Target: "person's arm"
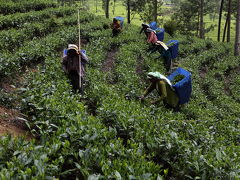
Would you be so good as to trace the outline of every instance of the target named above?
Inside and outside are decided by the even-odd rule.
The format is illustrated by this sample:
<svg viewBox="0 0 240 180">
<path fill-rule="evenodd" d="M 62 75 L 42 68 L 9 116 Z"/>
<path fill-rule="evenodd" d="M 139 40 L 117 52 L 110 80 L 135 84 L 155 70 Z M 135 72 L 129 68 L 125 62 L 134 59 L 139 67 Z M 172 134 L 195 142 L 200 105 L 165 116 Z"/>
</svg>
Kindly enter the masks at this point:
<svg viewBox="0 0 240 180">
<path fill-rule="evenodd" d="M 157 51 L 159 52 L 160 56 L 155 58 L 156 59 L 158 59 L 164 56 L 165 52 L 164 48 L 162 46 L 158 45 L 156 46 L 158 46 L 156 50 Z"/>
<path fill-rule="evenodd" d="M 159 48 L 158 45 L 154 45 L 154 47 L 150 50 L 150 54 L 154 53 L 154 52 L 158 51 Z"/>
<path fill-rule="evenodd" d="M 67 56 L 65 56 L 62 61 L 62 68 L 65 73 L 68 73 L 67 66 Z"/>
<path fill-rule="evenodd" d="M 147 39 L 148 43 L 152 43 L 154 38 L 154 32 L 151 32 L 149 36 L 148 37 L 148 41 Z"/>
<path fill-rule="evenodd" d="M 80 53 L 81 57 L 81 61 L 85 63 L 89 63 L 89 60 L 87 56 L 85 56 L 87 55 L 81 52 Z"/>
<path fill-rule="evenodd" d="M 152 40 L 152 33 L 153 32 L 149 33 L 147 41 L 149 44 Z"/>
<path fill-rule="evenodd" d="M 119 30 L 121 30 L 120 22 L 116 22 L 114 25 L 114 29 Z"/>
<path fill-rule="evenodd" d="M 140 98 L 142 100 L 151 92 L 153 91 L 156 85 L 154 84 L 156 83 L 151 83 L 149 87 L 145 90 L 143 94 Z"/>
<path fill-rule="evenodd" d="M 158 90 L 161 95 L 159 99 L 153 102 L 152 104 L 155 104 L 160 102 L 167 97 L 167 95 L 166 82 L 165 82 L 162 80 L 156 83 L 160 83 L 158 84 L 159 88 Z"/>
<path fill-rule="evenodd" d="M 143 32 L 144 28 L 143 26 L 140 31 L 140 34 Z"/>
</svg>

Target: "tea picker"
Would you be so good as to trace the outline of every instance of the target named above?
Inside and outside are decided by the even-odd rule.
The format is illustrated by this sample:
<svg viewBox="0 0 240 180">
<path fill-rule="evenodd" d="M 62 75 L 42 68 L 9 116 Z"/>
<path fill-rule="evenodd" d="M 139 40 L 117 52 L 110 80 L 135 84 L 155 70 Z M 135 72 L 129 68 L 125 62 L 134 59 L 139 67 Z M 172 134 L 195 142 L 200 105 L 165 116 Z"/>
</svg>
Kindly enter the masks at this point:
<svg viewBox="0 0 240 180">
<path fill-rule="evenodd" d="M 140 31 L 140 35 L 143 31 L 148 38 L 148 28 L 149 28 L 153 31 L 155 32 L 157 39 L 157 40 L 162 41 L 163 41 L 164 37 L 164 32 L 165 32 L 164 28 L 160 28 L 157 26 L 157 22 L 153 21 L 153 22 L 148 23 L 150 24 L 144 23 L 142 23 L 142 27 Z"/>
<path fill-rule="evenodd" d="M 147 43 L 149 43 L 149 46 L 147 51 L 151 51 L 150 52 L 155 48 L 155 43 L 157 42 L 157 38 L 156 33 L 153 29 L 149 28 L 146 29 Z"/>
<path fill-rule="evenodd" d="M 143 23 L 142 22 L 142 27 L 140 31 L 140 35 L 143 31 L 147 37 L 147 28 L 150 28 L 149 24 Z"/>
<path fill-rule="evenodd" d="M 166 107 L 171 107 L 177 110 L 179 109 L 179 105 L 185 104 L 185 103 L 189 102 L 192 90 L 191 77 L 191 73 L 182 68 L 177 68 L 172 74 L 167 77 L 166 77 L 158 72 L 151 72 L 147 74 L 147 77 L 151 83 L 149 87 L 145 90 L 144 94 L 140 97 L 140 100 L 144 100 L 147 96 L 150 93 L 155 89 L 156 89 L 160 97 L 158 100 L 152 102 L 153 105 L 162 101 Z"/>
<path fill-rule="evenodd" d="M 69 44 L 67 49 L 64 50 L 63 60 L 62 63 L 62 67 L 64 71 L 68 76 L 71 82 L 72 86 L 74 90 L 83 93 L 83 82 L 85 74 L 85 66 L 89 61 L 86 55 L 86 51 L 84 50 L 80 50 L 81 44 L 80 45 L 81 40 L 80 33 L 80 22 L 79 9 L 78 11 L 78 18 L 79 42 L 79 46 L 78 46 L 74 44 Z"/>
<path fill-rule="evenodd" d="M 168 72 L 170 72 L 172 67 L 172 60 L 176 58 L 178 55 L 178 44 L 179 44 L 177 40 L 171 40 L 166 44 L 161 41 L 156 41 L 154 48 L 150 51 L 150 54 L 156 51 L 157 51 L 161 54 L 160 55 L 158 58 L 162 57 L 164 60 L 165 67 Z"/>
<path fill-rule="evenodd" d="M 119 16 L 117 16 L 113 18 L 113 21 L 111 25 L 112 31 L 112 33 L 113 37 L 117 36 L 122 30 L 123 26 L 124 18 Z"/>
<path fill-rule="evenodd" d="M 162 101 L 163 101 L 166 106 L 169 106 L 175 108 L 177 107 L 179 103 L 179 99 L 175 91 L 172 87 L 172 84 L 169 79 L 168 79 L 163 75 L 158 72 L 151 72 L 147 74 L 147 77 L 151 83 L 149 87 L 148 87 L 140 98 L 140 100 L 144 100 L 148 95 L 150 93 L 155 89 L 156 89 L 160 97 L 159 99 L 151 102 L 152 104 L 156 104 Z"/>
<path fill-rule="evenodd" d="M 147 42 L 152 44 L 153 45 L 157 42 L 157 38 L 156 33 L 153 29 L 149 28 L 146 29 L 147 35 Z"/>
</svg>

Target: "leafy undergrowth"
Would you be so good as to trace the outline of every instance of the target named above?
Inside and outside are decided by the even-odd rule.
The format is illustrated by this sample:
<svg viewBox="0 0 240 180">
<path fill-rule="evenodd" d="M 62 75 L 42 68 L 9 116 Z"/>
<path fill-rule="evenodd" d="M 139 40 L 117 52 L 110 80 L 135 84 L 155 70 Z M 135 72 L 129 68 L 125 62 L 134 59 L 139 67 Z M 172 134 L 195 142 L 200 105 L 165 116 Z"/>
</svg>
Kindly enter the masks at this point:
<svg viewBox="0 0 240 180">
<path fill-rule="evenodd" d="M 147 72 L 152 71 L 166 72 L 163 63 L 163 59 L 156 59 L 158 54 L 151 54 L 147 52 L 148 47 L 144 35 L 139 35 L 139 27 L 125 24 L 123 32 L 117 37 L 111 38 L 111 29 L 104 29 L 104 23 L 109 25 L 110 21 L 87 13 L 81 13 L 81 37 L 89 42 L 84 46 L 90 59 L 87 69 L 85 92 L 83 96 L 72 92 L 69 81 L 61 69 L 61 51 L 70 43 L 77 41 L 77 15 L 66 15 L 67 21 L 53 33 L 36 39 L 32 43 L 28 40 L 11 55 L 7 51 L 4 57 L 12 63 L 1 64 L 2 69 L 19 69 L 23 66 L 33 63 L 42 62 L 39 71 L 31 73 L 28 77 L 26 86 L 21 89 L 22 98 L 21 112 L 27 115 L 29 121 L 28 125 L 36 138 L 28 142 L 21 138 L 15 139 L 9 136 L 2 137 L 0 143 L 0 179 L 22 179 L 26 178 L 47 179 L 168 179 L 236 179 L 240 177 L 240 148 L 240 135 L 239 74 L 239 59 L 233 56 L 231 45 L 178 35 L 173 38 L 180 42 L 179 51 L 179 56 L 175 61 L 182 67 L 192 72 L 192 80 L 193 90 L 191 101 L 178 112 L 165 108 L 163 104 L 153 105 L 149 104 L 150 99 L 157 98 L 157 94 L 152 95 L 142 104 L 138 99 L 148 84 L 146 77 Z M 103 68 L 104 63 L 108 57 L 114 59 L 114 66 L 108 71 Z M 172 38 L 165 33 L 165 43 Z M 12 75 L 12 71 L 7 71 L 1 76 Z M 109 55 L 109 51 L 115 54 Z M 109 49 L 114 47 L 115 51 Z"/>
</svg>

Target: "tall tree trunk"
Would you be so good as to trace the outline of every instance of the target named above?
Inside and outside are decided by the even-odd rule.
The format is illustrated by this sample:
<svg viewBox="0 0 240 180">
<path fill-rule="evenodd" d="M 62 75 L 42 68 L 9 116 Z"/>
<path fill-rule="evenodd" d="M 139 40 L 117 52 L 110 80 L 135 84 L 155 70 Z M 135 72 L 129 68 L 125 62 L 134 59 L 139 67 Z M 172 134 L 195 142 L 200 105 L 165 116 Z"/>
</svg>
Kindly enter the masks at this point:
<svg viewBox="0 0 240 180">
<path fill-rule="evenodd" d="M 228 25 L 229 20 L 228 22 L 229 17 L 229 13 L 228 12 L 227 17 L 225 23 L 223 35 L 222 42 L 226 41 L 225 40 L 226 32 Z"/>
<path fill-rule="evenodd" d="M 112 10 L 114 16 L 115 12 L 115 4 L 116 0 L 114 0 L 113 5 L 113 12 Z"/>
<path fill-rule="evenodd" d="M 198 23 L 197 21 L 198 26 L 197 27 L 196 36 L 199 37 L 200 32 L 199 34 L 200 26 L 200 15 L 199 17 L 200 12 L 198 12 L 197 17 Z"/>
<path fill-rule="evenodd" d="M 130 5 L 130 0 L 127 0 L 127 18 L 129 25 L 131 21 L 131 17 L 129 16 L 131 16 L 130 12 L 131 14 Z"/>
<path fill-rule="evenodd" d="M 227 42 L 230 42 L 230 36 L 231 22 L 231 17 L 232 5 L 231 0 L 229 0 L 228 9 L 228 25 L 227 38 Z"/>
<path fill-rule="evenodd" d="M 221 20 L 222 16 L 223 6 L 224 0 L 221 0 L 221 3 L 219 12 L 219 16 L 218 29 L 218 41 L 220 41 L 220 37 L 221 25 Z"/>
<path fill-rule="evenodd" d="M 157 0 L 153 0 L 153 13 L 154 21 L 158 22 L 157 21 L 157 12 L 158 14 L 157 9 L 158 9 L 157 6 Z"/>
<path fill-rule="evenodd" d="M 236 26 L 236 30 L 235 43 L 235 47 L 234 54 L 235 56 L 239 56 L 240 54 L 240 0 L 237 0 L 237 8 L 238 6 L 237 11 Z"/>
<path fill-rule="evenodd" d="M 105 4 L 106 2 L 105 7 L 105 17 L 109 19 L 109 1 L 111 0 L 106 0 Z"/>
<path fill-rule="evenodd" d="M 200 38 L 203 39 L 204 39 L 204 23 L 203 19 L 204 15 L 204 0 L 200 0 Z"/>
</svg>

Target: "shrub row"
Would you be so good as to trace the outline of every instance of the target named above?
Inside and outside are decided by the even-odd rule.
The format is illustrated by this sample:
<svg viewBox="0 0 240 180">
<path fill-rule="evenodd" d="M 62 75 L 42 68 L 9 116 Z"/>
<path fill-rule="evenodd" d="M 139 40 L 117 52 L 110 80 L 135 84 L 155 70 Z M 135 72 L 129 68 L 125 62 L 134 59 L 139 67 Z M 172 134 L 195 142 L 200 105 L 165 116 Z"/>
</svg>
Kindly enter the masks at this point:
<svg viewBox="0 0 240 180">
<path fill-rule="evenodd" d="M 0 16 L 0 30 L 12 28 L 16 28 L 18 29 L 24 27 L 25 23 L 39 22 L 52 17 L 57 17 L 57 18 L 65 16 L 72 15 L 72 14 L 77 11 L 72 7 L 58 7 L 54 8 L 48 8 L 42 11 L 32 11 L 25 13 L 17 13 L 9 15 L 4 16 Z"/>
<path fill-rule="evenodd" d="M 46 36 L 48 34 L 52 33 L 62 26 L 64 25 L 59 21 L 58 21 L 53 18 L 51 18 L 44 21 L 40 23 L 39 22 L 28 24 L 24 24 L 24 26 L 20 29 L 16 29 L 4 30 L 0 32 L 0 41 L 2 42 L 0 45 L 0 50 L 7 50 L 11 52 L 13 52 L 23 45 L 23 43 L 27 41 L 32 40 Z"/>
<path fill-rule="evenodd" d="M 116 68 L 115 72 L 102 73 L 94 68 L 89 74 L 92 84 L 87 91 L 89 96 L 97 106 L 97 115 L 107 127 L 115 128 L 117 132 L 117 137 L 123 138 L 123 144 L 129 144 L 125 142 L 136 143 L 144 146 L 144 151 L 146 154 L 146 158 L 162 165 L 164 169 L 169 169 L 169 175 L 178 178 L 200 178 L 204 179 L 216 176 L 220 178 L 238 177 L 236 170 L 238 160 L 235 153 L 237 149 L 236 139 L 234 137 L 238 132 L 235 128 L 233 133 L 231 133 L 235 123 L 231 121 L 237 118 L 236 114 L 231 114 L 233 118 L 229 119 L 227 115 L 220 124 L 216 118 L 218 106 L 212 104 L 201 90 L 201 84 L 193 79 L 193 89 L 194 89 L 192 101 L 179 113 L 175 113 L 160 106 L 156 108 L 147 104 L 146 105 L 151 107 L 140 106 L 138 101 L 136 101 L 136 94 L 141 94 L 141 85 L 144 86 L 136 74 L 136 65 L 138 61 L 138 55 L 143 53 L 143 72 L 159 70 L 164 73 L 164 69 L 161 62 L 149 58 L 149 56 L 144 56 L 146 49 L 141 44 L 131 43 L 121 45 L 119 51 L 116 55 L 117 59 Z M 198 73 L 198 69 L 203 61 L 214 59 L 215 55 L 213 52 L 213 57 L 207 55 L 211 51 L 204 51 L 206 57 L 202 61 L 198 56 L 198 54 L 194 57 L 196 62 L 194 65 L 193 71 Z M 219 162 L 218 157 L 220 151 L 229 155 L 221 155 L 225 162 L 230 162 L 232 157 L 234 160 L 234 165 L 227 164 L 228 170 L 221 171 L 223 164 Z M 216 53 L 221 55 L 226 53 L 227 49 L 222 46 L 218 50 L 217 48 Z M 109 80 L 112 76 L 116 76 L 118 80 L 116 84 L 109 84 Z M 124 33 L 114 40 L 118 43 L 124 40 Z M 223 133 L 219 130 L 227 125 L 231 128 Z M 104 41 L 114 44 L 113 40 L 104 38 Z M 192 62 L 186 65 L 187 69 L 191 68 Z M 99 65 L 103 60 L 101 55 L 98 61 Z M 125 99 L 127 94 L 127 99 L 133 97 L 130 101 Z M 226 148 L 230 142 L 232 147 Z M 216 127 L 212 124 L 219 123 Z M 190 56 L 189 61 L 193 60 Z"/>
<path fill-rule="evenodd" d="M 36 23 L 36 30 L 33 25 L 30 29 L 23 29 L 33 34 L 27 35 L 30 37 L 35 34 L 32 32 L 42 33 L 47 32 L 47 36 L 40 39 L 34 39 L 31 41 L 27 41 L 22 44 L 20 48 L 15 51 L 13 55 L 11 51 L 3 50 L 1 51 L 0 60 L 1 64 L 0 66 L 1 72 L 0 76 L 2 78 L 13 74 L 24 66 L 33 64 L 35 63 L 44 62 L 45 58 L 45 54 L 47 54 L 51 49 L 48 47 L 54 47 L 56 52 L 63 44 L 60 42 L 61 36 L 65 33 L 69 34 L 69 36 L 73 34 L 75 30 L 71 25 L 76 25 L 77 21 L 76 16 L 72 17 L 68 17 L 61 19 L 57 19 L 61 21 L 59 25 L 54 19 L 50 19 L 44 23 L 49 22 L 49 26 L 46 24 L 43 26 Z M 87 23 L 94 17 L 93 16 L 81 15 L 81 21 L 86 23 L 86 27 L 86 32 L 91 30 L 91 26 L 88 26 Z M 62 28 L 57 28 L 63 23 L 67 22 L 68 18 L 72 24 L 65 23 L 69 26 L 63 27 L 64 31 L 58 31 Z M 22 41 L 27 39 L 16 34 L 18 39 L 22 39 Z M 71 42 L 75 44 L 76 39 L 72 39 Z M 57 32 L 49 33 L 54 30 L 58 30 Z M 82 33 L 84 37 L 84 31 L 80 33 Z M 10 43 L 8 47 L 11 47 Z M 66 32 L 67 28 L 69 30 Z M 26 34 L 21 34 L 24 36 Z M 33 32 L 30 31 L 33 30 Z"/>
<path fill-rule="evenodd" d="M 50 7 L 57 7 L 57 3 L 51 0 L 34 0 L 30 1 L 26 0 L 17 1 L 9 1 L 11 0 L 5 1 L 1 0 L 0 3 L 0 14 L 6 15 L 11 14 L 17 13 L 18 12 L 23 13 L 31 11 L 40 11 Z"/>
<path fill-rule="evenodd" d="M 137 26 L 125 26 L 125 31 L 115 38 L 111 38 L 111 29 L 103 30 L 99 21 L 105 24 L 106 20 L 94 19 L 90 23 L 82 25 L 82 35 L 90 38 L 90 42 L 85 47 L 91 62 L 87 68 L 87 79 L 86 93 L 83 97 L 72 93 L 69 82 L 60 68 L 60 59 L 55 51 L 76 39 L 77 33 L 76 27 L 64 29 L 52 37 L 48 37 L 42 41 L 49 46 L 40 52 L 26 53 L 26 59 L 30 59 L 38 53 L 45 56 L 45 63 L 39 72 L 34 73 L 29 84 L 24 91 L 22 111 L 32 120 L 34 127 L 31 132 L 42 135 L 38 143 L 33 141 L 27 143 L 21 140 L 13 140 L 7 137 L 2 139 L 2 143 L 0 167 L 2 179 L 15 177 L 22 178 L 52 179 L 57 178 L 67 179 L 71 178 L 88 179 L 161 179 L 162 177 L 180 179 L 230 179 L 239 177 L 239 154 L 236 136 L 239 130 L 234 126 L 238 123 L 236 114 L 229 114 L 221 110 L 224 118 L 219 118 L 219 106 L 208 99 L 202 89 L 202 82 L 198 72 L 200 67 L 203 63 L 213 61 L 211 68 L 215 66 L 217 55 L 225 55 L 228 49 L 223 46 L 218 47 L 213 52 L 205 50 L 200 55 L 198 51 L 193 51 L 189 48 L 190 55 L 183 59 L 179 58 L 180 65 L 187 69 L 191 69 L 193 76 L 193 94 L 190 102 L 178 112 L 167 109 L 161 104 L 154 106 L 146 102 L 141 104 L 137 98 L 142 92 L 146 84 L 146 73 L 150 71 L 165 71 L 161 59 L 154 59 L 156 54 L 150 55 L 146 53 L 147 46 L 143 39 L 139 39 Z M 107 72 L 102 70 L 103 65 L 113 47 L 117 49 L 113 58 L 115 66 Z M 200 42 L 199 47 L 206 47 L 205 42 Z M 154 94 L 148 98 L 157 98 L 158 94 Z M 33 47 L 42 49 L 40 43 Z M 93 30 L 92 26 L 97 27 L 97 30 Z"/>
<path fill-rule="evenodd" d="M 4 158 L 1 162 L 1 172 L 2 178 L 22 177 L 37 178 L 85 178 L 83 179 L 92 178 L 128 178 L 147 179 L 151 178 L 155 179 L 161 176 L 157 174 L 161 172 L 160 167 L 152 162 L 147 161 L 141 147 L 133 143 L 127 148 L 122 144 L 122 140 L 117 138 L 115 128 L 106 128 L 99 119 L 87 115 L 84 105 L 78 101 L 79 96 L 71 93 L 70 88 L 63 73 L 60 69 L 60 65 L 55 61 L 59 58 L 49 53 L 46 59 L 46 65 L 44 69 L 34 75 L 32 83 L 27 88 L 24 101 L 26 106 L 25 110 L 29 113 L 29 118 L 31 113 L 36 126 L 40 128 L 42 133 L 41 142 L 42 145 L 36 146 L 34 142 L 26 143 L 15 141 L 5 138 L 1 141 L 5 151 L 1 151 Z M 64 34 L 64 43 L 67 44 L 69 40 L 65 32 Z M 87 46 L 87 52 L 90 52 L 90 46 Z M 71 37 L 75 37 L 77 33 L 75 32 Z M 7 151 L 12 151 L 6 156 Z M 96 35 L 95 40 L 100 39 Z M 26 161 L 20 157 L 25 157 Z"/>
</svg>

